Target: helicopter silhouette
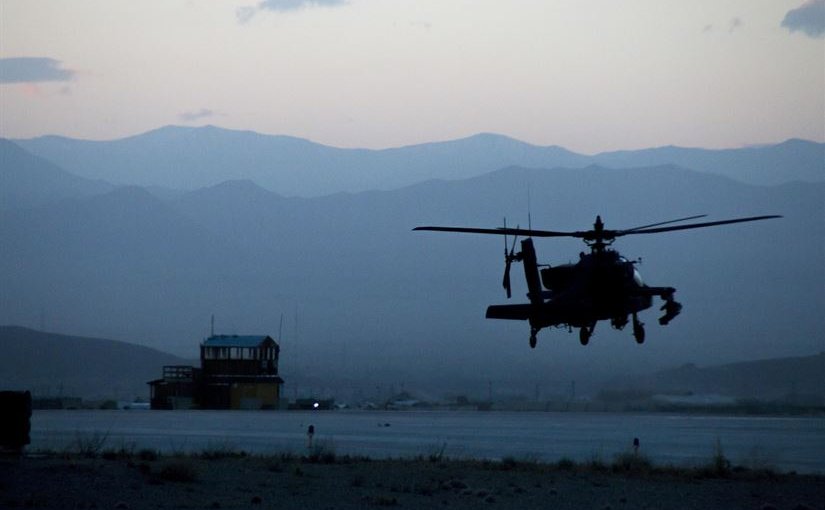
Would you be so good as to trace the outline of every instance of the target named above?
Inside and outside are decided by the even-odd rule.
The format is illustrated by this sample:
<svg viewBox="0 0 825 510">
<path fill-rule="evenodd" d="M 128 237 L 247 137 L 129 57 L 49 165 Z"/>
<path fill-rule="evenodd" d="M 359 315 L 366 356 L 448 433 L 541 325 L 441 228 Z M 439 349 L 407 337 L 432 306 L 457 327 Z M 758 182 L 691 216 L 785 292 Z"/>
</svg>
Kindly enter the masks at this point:
<svg viewBox="0 0 825 510">
<path fill-rule="evenodd" d="M 566 232 L 515 228 L 502 227 L 494 228 L 427 226 L 415 227 L 414 231 L 432 231 L 500 235 L 504 236 L 505 271 L 502 284 L 509 300 L 511 296 L 510 268 L 513 262 L 522 262 L 528 290 L 529 304 L 492 305 L 487 308 L 486 317 L 491 319 L 526 320 L 530 323 L 530 347 L 535 348 L 539 330 L 550 327 L 579 328 L 579 338 L 582 345 L 588 344 L 598 321 L 609 320 L 612 327 L 621 331 L 632 320 L 633 337 L 641 345 L 645 339 L 644 323 L 639 320 L 638 313 L 651 307 L 656 295 L 664 301 L 660 309 L 665 312 L 659 319 L 659 325 L 666 325 L 680 313 L 683 306 L 674 299 L 675 287 L 647 286 L 636 268 L 637 261 L 630 261 L 610 247 L 616 238 L 628 235 L 651 234 L 778 218 L 777 214 L 680 225 L 671 224 L 706 217 L 697 215 L 621 230 L 606 230 L 602 219 L 598 215 L 591 230 Z M 554 266 L 538 263 L 533 242 L 534 237 L 564 237 L 581 238 L 590 249 L 590 254 L 580 253 L 578 262 Z M 521 251 L 515 252 L 516 242 L 519 236 L 526 238 L 520 241 Z M 507 235 L 513 236 L 513 242 L 508 251 Z"/>
</svg>

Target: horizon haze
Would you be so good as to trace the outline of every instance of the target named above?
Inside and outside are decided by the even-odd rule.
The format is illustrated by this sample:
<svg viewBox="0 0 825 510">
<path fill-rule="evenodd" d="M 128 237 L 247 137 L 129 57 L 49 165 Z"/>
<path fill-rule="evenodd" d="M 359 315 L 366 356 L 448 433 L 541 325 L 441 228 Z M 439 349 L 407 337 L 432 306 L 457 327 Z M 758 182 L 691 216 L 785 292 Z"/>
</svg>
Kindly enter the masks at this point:
<svg viewBox="0 0 825 510">
<path fill-rule="evenodd" d="M 558 145 L 583 153 L 673 145 L 710 148 L 735 148 L 799 138 L 825 143 L 825 44 L 825 0 L 658 2 L 500 2 L 486 0 L 464 4 L 429 0 L 412 2 L 283 0 L 219 2 L 179 0 L 135 3 L 122 0 L 88 0 L 73 2 L 4 0 L 0 22 L 0 137 L 27 138 L 51 134 L 87 139 L 122 139 L 167 124 L 198 126 L 210 124 L 309 139 L 334 147 L 379 149 L 462 138 L 474 133 L 497 132 L 541 146 Z"/>
</svg>

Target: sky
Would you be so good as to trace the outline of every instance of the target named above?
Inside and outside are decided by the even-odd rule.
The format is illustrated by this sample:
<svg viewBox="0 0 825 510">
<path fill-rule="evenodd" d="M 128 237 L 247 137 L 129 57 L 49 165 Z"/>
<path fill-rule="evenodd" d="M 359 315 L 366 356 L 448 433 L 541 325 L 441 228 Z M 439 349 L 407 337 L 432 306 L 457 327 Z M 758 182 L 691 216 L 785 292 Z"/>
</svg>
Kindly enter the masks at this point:
<svg viewBox="0 0 825 510">
<path fill-rule="evenodd" d="M 793 137 L 825 142 L 825 0 L 635 0 L 620 2 L 609 0 L 273 0 L 259 1 L 167 0 L 0 0 L 0 137 L 27 138 L 50 134 L 104 140 L 126 137 L 171 124 L 189 126 L 208 125 L 295 136 L 338 147 L 387 148 L 495 132 L 540 145 L 558 145 L 583 153 L 670 145 L 717 148 L 779 142 Z"/>
</svg>

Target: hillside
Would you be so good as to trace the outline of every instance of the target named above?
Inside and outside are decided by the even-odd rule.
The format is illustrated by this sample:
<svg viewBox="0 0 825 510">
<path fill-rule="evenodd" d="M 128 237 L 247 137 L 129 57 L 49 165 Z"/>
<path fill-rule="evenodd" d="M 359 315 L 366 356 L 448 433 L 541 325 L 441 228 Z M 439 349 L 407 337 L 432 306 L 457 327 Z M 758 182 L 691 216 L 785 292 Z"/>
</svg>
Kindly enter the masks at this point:
<svg viewBox="0 0 825 510">
<path fill-rule="evenodd" d="M 186 360 L 151 348 L 112 340 L 62 335 L 13 326 L 0 326 L 0 388 L 7 390 L 31 390 L 35 396 L 75 396 L 90 399 L 106 398 L 130 400 L 138 396 L 148 398 L 148 381 L 160 377 L 162 365 L 189 364 Z"/>
<path fill-rule="evenodd" d="M 635 389 L 658 393 L 683 394 L 718 394 L 742 398 L 798 400 L 807 401 L 818 400 L 820 404 L 825 400 L 825 352 L 818 355 L 761 360 L 702 367 L 692 364 L 686 364 L 677 368 L 659 371 L 648 375 L 618 379 L 612 384 L 613 388 Z"/>
</svg>

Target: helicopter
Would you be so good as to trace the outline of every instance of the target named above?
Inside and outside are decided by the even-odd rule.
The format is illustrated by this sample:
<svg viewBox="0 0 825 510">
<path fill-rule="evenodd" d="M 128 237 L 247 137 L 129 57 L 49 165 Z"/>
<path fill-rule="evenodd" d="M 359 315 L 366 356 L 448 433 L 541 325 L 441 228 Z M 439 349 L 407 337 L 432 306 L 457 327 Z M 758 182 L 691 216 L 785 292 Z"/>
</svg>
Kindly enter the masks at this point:
<svg viewBox="0 0 825 510">
<path fill-rule="evenodd" d="M 536 348 L 538 332 L 543 328 L 556 327 L 579 330 L 579 340 L 582 345 L 588 345 L 598 321 L 608 320 L 614 329 L 623 330 L 632 319 L 633 337 L 639 345 L 645 342 L 645 325 L 639 320 L 638 313 L 651 307 L 655 296 L 665 301 L 659 309 L 665 313 L 658 319 L 659 325 L 666 325 L 681 312 L 682 305 L 674 299 L 676 289 L 672 287 L 652 286 L 646 285 L 636 267 L 637 261 L 630 261 L 610 247 L 617 238 L 629 235 L 651 234 L 763 220 L 782 217 L 776 214 L 679 225 L 672 224 L 706 217 L 706 215 L 697 215 L 621 230 L 606 229 L 601 216 L 597 216 L 591 230 L 569 232 L 513 228 L 503 227 L 491 228 L 420 226 L 412 230 L 500 235 L 504 236 L 505 269 L 502 283 L 508 299 L 512 297 L 510 270 L 513 262 L 522 262 L 524 270 L 529 304 L 492 305 L 487 308 L 486 319 L 527 320 L 530 326 L 529 346 Z M 581 239 L 590 249 L 590 253 L 580 252 L 578 262 L 554 266 L 538 263 L 533 238 L 568 237 Z M 515 251 L 518 236 L 524 237 L 520 243 L 520 252 Z M 508 245 L 507 235 L 513 236 L 512 245 Z"/>
</svg>

